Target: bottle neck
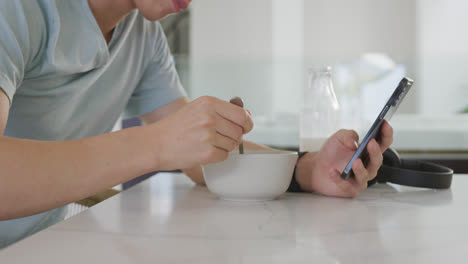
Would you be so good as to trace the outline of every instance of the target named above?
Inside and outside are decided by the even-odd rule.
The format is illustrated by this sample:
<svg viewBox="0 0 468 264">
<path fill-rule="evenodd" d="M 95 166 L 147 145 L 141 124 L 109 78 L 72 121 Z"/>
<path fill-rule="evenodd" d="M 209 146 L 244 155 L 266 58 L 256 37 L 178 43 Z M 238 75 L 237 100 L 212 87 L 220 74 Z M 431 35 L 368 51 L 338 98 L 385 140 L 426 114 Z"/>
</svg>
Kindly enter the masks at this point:
<svg viewBox="0 0 468 264">
<path fill-rule="evenodd" d="M 304 94 L 304 107 L 316 107 L 320 105 L 329 105 L 329 107 L 337 109 L 339 107 L 336 95 L 334 89 L 330 70 L 324 70 L 322 71 L 315 71 L 309 72 L 309 77 L 308 86 Z"/>
</svg>

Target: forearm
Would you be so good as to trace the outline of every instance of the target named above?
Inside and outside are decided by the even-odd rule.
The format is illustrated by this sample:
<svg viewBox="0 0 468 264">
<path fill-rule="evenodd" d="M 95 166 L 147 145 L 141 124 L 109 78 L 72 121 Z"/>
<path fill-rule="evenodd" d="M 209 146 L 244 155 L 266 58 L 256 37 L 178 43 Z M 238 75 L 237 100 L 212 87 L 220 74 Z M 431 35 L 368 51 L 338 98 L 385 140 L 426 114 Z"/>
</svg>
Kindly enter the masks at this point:
<svg viewBox="0 0 468 264">
<path fill-rule="evenodd" d="M 201 166 L 199 165 L 189 169 L 184 169 L 183 172 L 193 181 L 198 184 L 204 185 L 205 183 Z M 247 141 L 244 141 L 244 149 L 251 150 L 275 150 L 271 148 L 263 145 L 262 145 Z"/>
<path fill-rule="evenodd" d="M 134 128 L 80 140 L 57 142 L 48 142 L 0 137 L 0 165 L 1 169 L 0 178 L 0 220 L 22 217 L 30 215 L 55 208 L 86 197 L 142 174 L 149 172 L 157 168 L 157 163 L 153 154 L 154 150 L 149 149 L 147 139 L 151 135 L 146 135 L 147 131 L 142 128 Z"/>
</svg>

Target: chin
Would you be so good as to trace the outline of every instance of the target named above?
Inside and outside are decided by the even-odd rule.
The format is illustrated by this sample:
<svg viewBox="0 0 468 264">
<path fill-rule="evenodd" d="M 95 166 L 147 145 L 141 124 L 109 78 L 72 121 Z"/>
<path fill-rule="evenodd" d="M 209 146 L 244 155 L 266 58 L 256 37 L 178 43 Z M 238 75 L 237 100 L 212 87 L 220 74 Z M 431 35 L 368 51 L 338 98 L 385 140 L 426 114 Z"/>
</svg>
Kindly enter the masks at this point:
<svg viewBox="0 0 468 264">
<path fill-rule="evenodd" d="M 159 20 L 175 12 L 172 2 L 173 1 L 163 0 L 165 1 L 159 0 L 134 0 L 134 2 L 140 13 L 147 19 L 151 21 L 154 21 Z"/>
<path fill-rule="evenodd" d="M 156 21 L 162 19 L 171 14 L 172 14 L 172 12 L 156 13 L 148 13 L 142 12 L 140 9 L 140 11 L 144 17 L 148 20 L 152 21 Z"/>
</svg>

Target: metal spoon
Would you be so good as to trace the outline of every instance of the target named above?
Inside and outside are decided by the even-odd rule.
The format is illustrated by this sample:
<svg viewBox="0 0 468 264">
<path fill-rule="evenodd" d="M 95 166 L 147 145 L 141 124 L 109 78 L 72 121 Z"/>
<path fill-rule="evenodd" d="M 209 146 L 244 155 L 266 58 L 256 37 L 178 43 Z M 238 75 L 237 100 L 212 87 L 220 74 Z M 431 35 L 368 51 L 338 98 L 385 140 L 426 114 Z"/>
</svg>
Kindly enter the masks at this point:
<svg viewBox="0 0 468 264">
<path fill-rule="evenodd" d="M 230 102 L 231 103 L 238 106 L 243 108 L 244 106 L 242 99 L 239 97 L 235 97 L 231 99 Z M 244 154 L 243 141 L 242 141 L 239 146 L 239 152 L 240 154 Z"/>
</svg>

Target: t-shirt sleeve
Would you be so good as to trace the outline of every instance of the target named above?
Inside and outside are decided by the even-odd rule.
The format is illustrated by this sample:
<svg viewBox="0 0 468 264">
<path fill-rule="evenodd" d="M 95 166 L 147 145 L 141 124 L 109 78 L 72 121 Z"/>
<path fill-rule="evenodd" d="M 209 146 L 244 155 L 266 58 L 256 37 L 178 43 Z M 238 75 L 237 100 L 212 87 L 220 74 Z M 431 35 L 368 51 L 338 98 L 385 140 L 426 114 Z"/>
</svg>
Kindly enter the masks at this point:
<svg viewBox="0 0 468 264">
<path fill-rule="evenodd" d="M 30 23 L 27 18 L 28 7 L 24 7 L 21 3 L 23 1 L 1 1 L 0 6 L 0 86 L 4 91 L 8 97 L 11 103 L 14 95 L 17 89 L 21 84 L 24 77 L 25 68 L 28 61 L 31 57 L 32 51 L 30 45 L 31 36 L 28 23 Z"/>
<path fill-rule="evenodd" d="M 153 58 L 147 67 L 139 83 L 132 94 L 127 105 L 125 113 L 126 116 L 139 116 L 150 112 L 174 101 L 182 97 L 187 96 L 185 91 L 181 83 L 175 67 L 173 57 L 172 57 L 162 28 L 160 24 L 156 22 L 155 46 L 155 50 Z"/>
</svg>

